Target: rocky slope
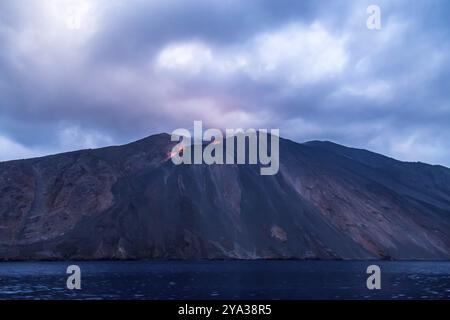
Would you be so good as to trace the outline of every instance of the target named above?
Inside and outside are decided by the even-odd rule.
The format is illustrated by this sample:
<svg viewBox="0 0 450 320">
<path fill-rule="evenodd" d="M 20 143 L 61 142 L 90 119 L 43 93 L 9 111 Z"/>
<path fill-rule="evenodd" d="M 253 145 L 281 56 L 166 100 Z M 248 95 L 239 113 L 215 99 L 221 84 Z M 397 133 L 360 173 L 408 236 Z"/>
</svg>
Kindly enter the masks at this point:
<svg viewBox="0 0 450 320">
<path fill-rule="evenodd" d="M 312 142 L 300 144 L 280 139 L 280 172 L 274 176 L 261 176 L 256 165 L 174 165 L 167 156 L 173 145 L 168 134 L 160 134 L 123 146 L 80 151 L 39 158 L 0 163 L 0 259 L 138 259 L 142 258 L 183 259 L 243 258 L 362 259 L 450 259 L 450 170 L 440 166 L 400 162 L 371 152 L 344 147 L 328 142 Z"/>
</svg>

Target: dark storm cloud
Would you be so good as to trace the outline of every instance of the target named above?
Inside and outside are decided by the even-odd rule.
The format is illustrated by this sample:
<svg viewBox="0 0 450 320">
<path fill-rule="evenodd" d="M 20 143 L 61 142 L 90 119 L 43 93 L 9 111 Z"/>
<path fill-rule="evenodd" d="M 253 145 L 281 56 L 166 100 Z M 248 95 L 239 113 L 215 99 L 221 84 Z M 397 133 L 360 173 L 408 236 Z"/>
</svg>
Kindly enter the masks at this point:
<svg viewBox="0 0 450 320">
<path fill-rule="evenodd" d="M 305 22 L 309 22 L 314 19 L 318 7 L 309 1 L 257 1 L 253 0 L 245 1 L 192 1 L 188 3 L 181 1 L 138 1 L 131 5 L 115 7 L 106 8 L 102 13 L 106 23 L 101 26 L 101 31 L 96 38 L 97 45 L 93 48 L 100 57 L 111 58 L 128 58 L 135 59 L 139 53 L 157 50 L 162 44 L 173 41 L 196 39 L 202 39 L 217 44 L 239 43 L 257 32 L 275 27 L 295 19 L 300 19 Z"/>
<path fill-rule="evenodd" d="M 279 127 L 282 135 L 298 140 L 325 139 L 369 149 L 407 160 L 418 160 L 449 165 L 450 106 L 448 89 L 450 85 L 449 32 L 449 4 L 445 1 L 374 1 L 382 9 L 382 30 L 374 31 L 366 29 L 366 8 L 373 1 L 205 1 L 106 1 L 62 0 L 7 1 L 0 2 L 0 159 L 8 159 L 86 147 L 127 142 L 153 133 L 191 126 L 193 120 L 204 120 L 208 126 L 229 127 Z"/>
</svg>

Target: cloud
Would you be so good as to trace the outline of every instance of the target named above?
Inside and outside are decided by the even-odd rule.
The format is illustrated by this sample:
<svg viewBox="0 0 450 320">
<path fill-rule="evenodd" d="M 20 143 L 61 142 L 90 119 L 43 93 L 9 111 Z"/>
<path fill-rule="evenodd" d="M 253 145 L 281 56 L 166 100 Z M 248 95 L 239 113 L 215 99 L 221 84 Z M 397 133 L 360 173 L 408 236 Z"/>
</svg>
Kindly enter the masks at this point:
<svg viewBox="0 0 450 320">
<path fill-rule="evenodd" d="M 384 100 L 389 99 L 392 93 L 391 90 L 391 85 L 385 81 L 374 81 L 374 82 L 350 84 L 342 86 L 338 91 L 334 93 L 338 98 L 345 97 L 360 97 L 372 100 Z"/>
<path fill-rule="evenodd" d="M 13 141 L 4 136 L 0 136 L 0 159 L 5 160 L 11 160 L 28 158 L 40 156 L 47 154 L 48 150 L 35 150 L 28 148 Z"/>
<path fill-rule="evenodd" d="M 203 43 L 193 42 L 174 43 L 162 49 L 157 56 L 156 67 L 163 71 L 176 72 L 174 76 L 186 75 L 191 76 L 228 77 L 244 76 L 256 81 L 271 81 L 295 86 L 307 83 L 312 83 L 331 78 L 343 70 L 347 61 L 345 45 L 345 39 L 332 37 L 320 24 L 316 23 L 310 26 L 303 26 L 298 24 L 288 25 L 274 31 L 257 34 L 246 42 L 237 47 L 233 46 L 226 47 L 212 48 Z"/>
<path fill-rule="evenodd" d="M 286 80 L 292 85 L 308 83 L 313 83 L 331 78 L 343 70 L 348 59 L 346 54 L 345 43 L 345 39 L 333 37 L 325 28 L 316 22 L 310 26 L 306 27 L 299 25 L 289 25 L 279 30 L 272 31 L 261 35 L 257 35 L 255 41 L 255 47 L 250 50 L 249 60 L 255 64 L 251 71 L 253 76 L 272 77 L 275 73 L 278 81 Z"/>
<path fill-rule="evenodd" d="M 232 127 L 280 128 L 281 135 L 299 141 L 326 139 L 353 146 L 366 148 L 405 160 L 417 160 L 450 165 L 450 144 L 445 137 L 449 136 L 450 107 L 447 90 L 450 85 L 449 26 L 445 12 L 449 5 L 444 1 L 419 2 L 412 7 L 408 1 L 379 1 L 382 15 L 382 30 L 370 31 L 366 27 L 368 1 L 221 1 L 195 0 L 189 2 L 172 0 L 163 1 L 69 0 L 56 1 L 44 0 L 4 0 L 0 4 L 0 134 L 3 140 L 0 160 L 39 154 L 128 142 L 150 134 L 192 126 L 193 120 L 203 120 L 207 126 Z"/>
<path fill-rule="evenodd" d="M 21 159 L 38 157 L 61 152 L 65 152 L 82 149 L 96 148 L 107 145 L 111 145 L 113 142 L 109 137 L 99 132 L 91 131 L 85 131 L 77 127 L 67 127 L 65 126 L 60 129 L 55 137 L 53 137 L 53 143 L 46 146 L 27 146 L 18 143 L 5 136 L 0 136 L 0 157 L 1 161 Z"/>
<path fill-rule="evenodd" d="M 173 44 L 162 50 L 157 59 L 157 67 L 171 71 L 177 71 L 194 75 L 198 74 L 208 67 L 214 64 L 213 56 L 211 49 L 204 45 L 199 43 L 182 43 L 180 44 Z M 214 70 L 218 72 L 222 70 Z"/>
</svg>

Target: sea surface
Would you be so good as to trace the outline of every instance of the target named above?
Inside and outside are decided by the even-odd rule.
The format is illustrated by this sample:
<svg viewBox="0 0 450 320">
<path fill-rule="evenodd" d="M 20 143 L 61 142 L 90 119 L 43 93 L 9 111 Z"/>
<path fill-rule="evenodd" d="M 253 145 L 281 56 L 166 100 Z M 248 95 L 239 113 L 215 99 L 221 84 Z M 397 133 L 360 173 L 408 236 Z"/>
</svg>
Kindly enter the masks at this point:
<svg viewBox="0 0 450 320">
<path fill-rule="evenodd" d="M 196 262 L 178 261 L 107 261 L 77 262 L 0 262 L 0 299 L 157 299 L 172 300 L 195 299 L 390 299 L 450 299 L 450 262 L 391 262 L 331 261 L 200 261 Z M 368 290 L 366 284 L 367 277 L 366 268 L 374 263 L 381 267 L 381 290 Z M 81 268 L 81 290 L 69 290 L 66 286 L 67 276 L 67 267 L 74 264 Z"/>
</svg>

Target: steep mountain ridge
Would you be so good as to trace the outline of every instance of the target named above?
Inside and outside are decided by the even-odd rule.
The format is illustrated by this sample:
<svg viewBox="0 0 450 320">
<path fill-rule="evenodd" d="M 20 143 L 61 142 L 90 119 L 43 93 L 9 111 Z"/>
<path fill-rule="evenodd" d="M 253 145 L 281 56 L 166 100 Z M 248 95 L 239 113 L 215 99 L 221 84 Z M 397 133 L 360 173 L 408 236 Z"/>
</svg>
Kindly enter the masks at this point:
<svg viewBox="0 0 450 320">
<path fill-rule="evenodd" d="M 174 144 L 168 134 L 159 134 L 126 145 L 79 151 L 32 159 L 0 162 L 0 259 L 221 259 L 226 258 L 249 259 L 263 258 L 334 259 L 450 259 L 450 169 L 418 163 L 405 163 L 367 151 L 349 148 L 328 142 L 311 142 L 300 144 L 280 138 L 280 172 L 274 176 L 260 176 L 259 165 L 174 165 L 168 156 Z"/>
</svg>

